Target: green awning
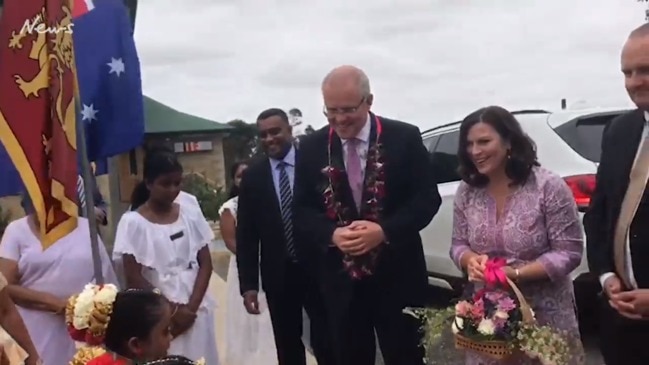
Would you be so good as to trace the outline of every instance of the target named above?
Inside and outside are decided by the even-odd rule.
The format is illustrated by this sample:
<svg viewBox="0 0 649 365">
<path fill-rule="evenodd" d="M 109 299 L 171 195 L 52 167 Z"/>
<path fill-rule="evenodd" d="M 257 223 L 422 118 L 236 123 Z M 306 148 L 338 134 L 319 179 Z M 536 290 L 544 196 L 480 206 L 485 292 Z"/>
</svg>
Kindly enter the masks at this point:
<svg viewBox="0 0 649 365">
<path fill-rule="evenodd" d="M 230 131 L 233 128 L 228 125 L 223 124 L 203 118 L 178 111 L 151 98 L 144 96 L 145 128 L 146 134 L 166 134 L 189 133 L 221 133 Z"/>
</svg>

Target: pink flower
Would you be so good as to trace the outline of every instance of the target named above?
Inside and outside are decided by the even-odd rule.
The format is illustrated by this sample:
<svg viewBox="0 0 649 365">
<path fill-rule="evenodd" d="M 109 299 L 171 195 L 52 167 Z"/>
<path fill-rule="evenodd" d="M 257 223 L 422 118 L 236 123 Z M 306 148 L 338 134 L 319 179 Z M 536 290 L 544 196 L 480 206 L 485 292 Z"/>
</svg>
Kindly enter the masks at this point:
<svg viewBox="0 0 649 365">
<path fill-rule="evenodd" d="M 332 166 L 326 166 L 320 171 L 324 174 L 330 179 L 333 181 L 337 181 L 341 175 L 341 171 L 336 168 Z"/>
<path fill-rule="evenodd" d="M 482 299 L 480 299 L 475 302 L 474 303 L 470 311 L 472 317 L 477 319 L 485 317 L 484 316 L 484 303 Z"/>
<path fill-rule="evenodd" d="M 464 317 L 468 317 L 471 311 L 472 307 L 472 305 L 468 302 L 464 300 L 459 302 L 455 305 L 455 310 L 456 316 Z"/>
<path fill-rule="evenodd" d="M 507 320 L 502 318 L 494 317 L 492 320 L 497 330 L 499 330 L 503 328 L 507 323 Z"/>
<path fill-rule="evenodd" d="M 489 301 L 495 303 L 497 302 L 504 297 L 504 293 L 499 291 L 491 291 L 487 293 L 486 292 L 485 296 Z"/>
<path fill-rule="evenodd" d="M 505 297 L 501 299 L 500 299 L 497 304 L 497 309 L 501 311 L 508 312 L 516 308 L 516 305 L 513 299 L 509 297 Z"/>
</svg>

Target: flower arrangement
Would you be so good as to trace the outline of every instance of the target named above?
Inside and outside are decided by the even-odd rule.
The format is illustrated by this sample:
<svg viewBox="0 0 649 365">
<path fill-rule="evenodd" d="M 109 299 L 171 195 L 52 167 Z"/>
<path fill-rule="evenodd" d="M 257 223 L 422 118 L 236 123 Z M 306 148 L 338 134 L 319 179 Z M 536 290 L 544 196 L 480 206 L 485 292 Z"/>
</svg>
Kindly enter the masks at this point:
<svg viewBox="0 0 649 365">
<path fill-rule="evenodd" d="M 452 307 L 441 312 L 450 322 L 450 327 L 455 339 L 456 348 L 477 352 L 498 360 L 506 359 L 518 352 L 530 358 L 537 359 L 544 365 L 567 365 L 570 360 L 570 350 L 565 334 L 547 326 L 538 325 L 533 311 L 515 284 L 507 278 L 502 268 L 506 262 L 501 259 L 492 259 L 487 262 L 485 273 L 485 286 L 471 297 L 460 301 Z M 423 320 L 422 330 L 425 334 L 422 344 L 427 353 L 434 344 L 434 338 L 439 337 L 441 317 L 432 322 L 425 314 L 425 309 L 413 310 L 409 309 L 406 313 Z"/>
<path fill-rule="evenodd" d="M 65 313 L 66 323 L 70 335 L 73 340 L 93 346 L 102 345 L 106 329 L 112 313 L 113 305 L 118 292 L 117 286 L 110 284 L 102 285 L 88 284 L 84 288 L 82 292 L 69 298 L 67 304 Z"/>
<path fill-rule="evenodd" d="M 385 176 L 384 167 L 385 163 L 380 140 L 382 132 L 382 126 L 379 118 L 375 116 L 376 136 L 367 153 L 367 164 L 365 172 L 365 182 L 363 194 L 364 199 L 361 208 L 360 216 L 367 221 L 378 222 L 382 209 L 382 200 L 385 195 Z M 320 171 L 326 176 L 327 183 L 323 191 L 323 195 L 327 218 L 336 221 L 338 227 L 343 227 L 351 224 L 350 209 L 342 204 L 340 191 L 345 178 L 345 169 L 335 165 L 332 151 L 334 130 L 330 128 L 328 143 L 328 165 Z M 372 275 L 378 259 L 382 246 L 379 246 L 362 256 L 353 256 L 345 254 L 343 258 L 343 266 L 352 279 L 360 279 Z"/>
<path fill-rule="evenodd" d="M 533 359 L 538 359 L 544 365 L 560 365 L 567 364 L 570 357 L 570 348 L 568 342 L 565 340 L 566 336 L 564 333 L 557 331 L 548 326 L 531 325 L 523 324 L 519 330 L 517 337 L 520 349 L 524 353 L 529 357 Z"/>
<path fill-rule="evenodd" d="M 78 350 L 68 365 L 85 365 L 97 358 L 107 353 L 104 348 L 97 346 L 85 346 L 87 347 L 82 347 L 78 349 Z"/>
<path fill-rule="evenodd" d="M 454 308 L 452 307 L 437 309 L 439 308 L 412 308 L 408 307 L 403 310 L 404 313 L 420 320 L 422 323 L 420 330 L 423 336 L 421 341 L 421 345 L 424 350 L 424 355 L 423 362 L 428 364 L 429 360 L 428 355 L 434 353 L 434 349 L 439 343 L 442 337 L 443 332 L 448 326 L 448 322 L 454 315 Z"/>
</svg>

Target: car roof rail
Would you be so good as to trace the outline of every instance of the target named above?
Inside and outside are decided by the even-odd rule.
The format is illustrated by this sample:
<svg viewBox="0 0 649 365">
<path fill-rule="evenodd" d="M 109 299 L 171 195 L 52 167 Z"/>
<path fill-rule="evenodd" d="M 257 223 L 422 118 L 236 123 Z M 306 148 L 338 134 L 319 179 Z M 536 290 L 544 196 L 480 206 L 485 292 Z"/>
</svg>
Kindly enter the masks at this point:
<svg viewBox="0 0 649 365">
<path fill-rule="evenodd" d="M 548 114 L 551 112 L 541 109 L 529 109 L 525 110 L 519 110 L 511 112 L 513 115 L 528 114 Z"/>
<path fill-rule="evenodd" d="M 535 114 L 548 114 L 551 112 L 541 109 L 525 109 L 523 110 L 518 110 L 510 112 L 514 115 Z M 455 125 L 461 123 L 461 121 L 455 121 L 453 122 L 447 123 L 445 124 L 430 128 L 421 132 L 422 135 L 436 130 L 441 129 Z"/>
</svg>

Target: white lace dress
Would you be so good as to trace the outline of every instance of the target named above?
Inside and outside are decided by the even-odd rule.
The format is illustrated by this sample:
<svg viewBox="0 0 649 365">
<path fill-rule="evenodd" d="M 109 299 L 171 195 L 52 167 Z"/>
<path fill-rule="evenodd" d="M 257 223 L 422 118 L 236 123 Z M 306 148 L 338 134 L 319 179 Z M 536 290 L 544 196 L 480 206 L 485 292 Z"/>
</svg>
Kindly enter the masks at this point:
<svg viewBox="0 0 649 365">
<path fill-rule="evenodd" d="M 199 250 L 209 244 L 213 238 L 213 233 L 199 208 L 192 205 L 180 203 L 179 219 L 171 224 L 154 224 L 135 211 L 125 213 L 120 219 L 116 234 L 113 253 L 114 259 L 120 259 L 125 254 L 133 255 L 138 263 L 142 264 L 142 275 L 170 301 L 183 304 L 188 303 L 199 269 L 197 258 Z M 199 307 L 194 325 L 186 332 L 173 340 L 168 352 L 171 355 L 181 355 L 195 361 L 203 357 L 208 365 L 220 365 L 216 346 L 215 321 L 215 312 L 216 302 L 207 291 Z M 183 235 L 173 240 L 170 237 L 182 231 Z"/>
<path fill-rule="evenodd" d="M 248 365 L 252 364 L 265 365 L 277 364 L 277 355 L 270 316 L 264 291 L 260 291 L 258 297 L 261 315 L 250 315 L 244 307 L 239 285 L 236 258 L 233 254 L 230 260 L 227 278 L 227 288 L 226 343 L 225 365 Z M 223 204 L 219 211 L 220 216 L 226 209 L 236 218 L 238 197 L 234 197 Z"/>
</svg>

